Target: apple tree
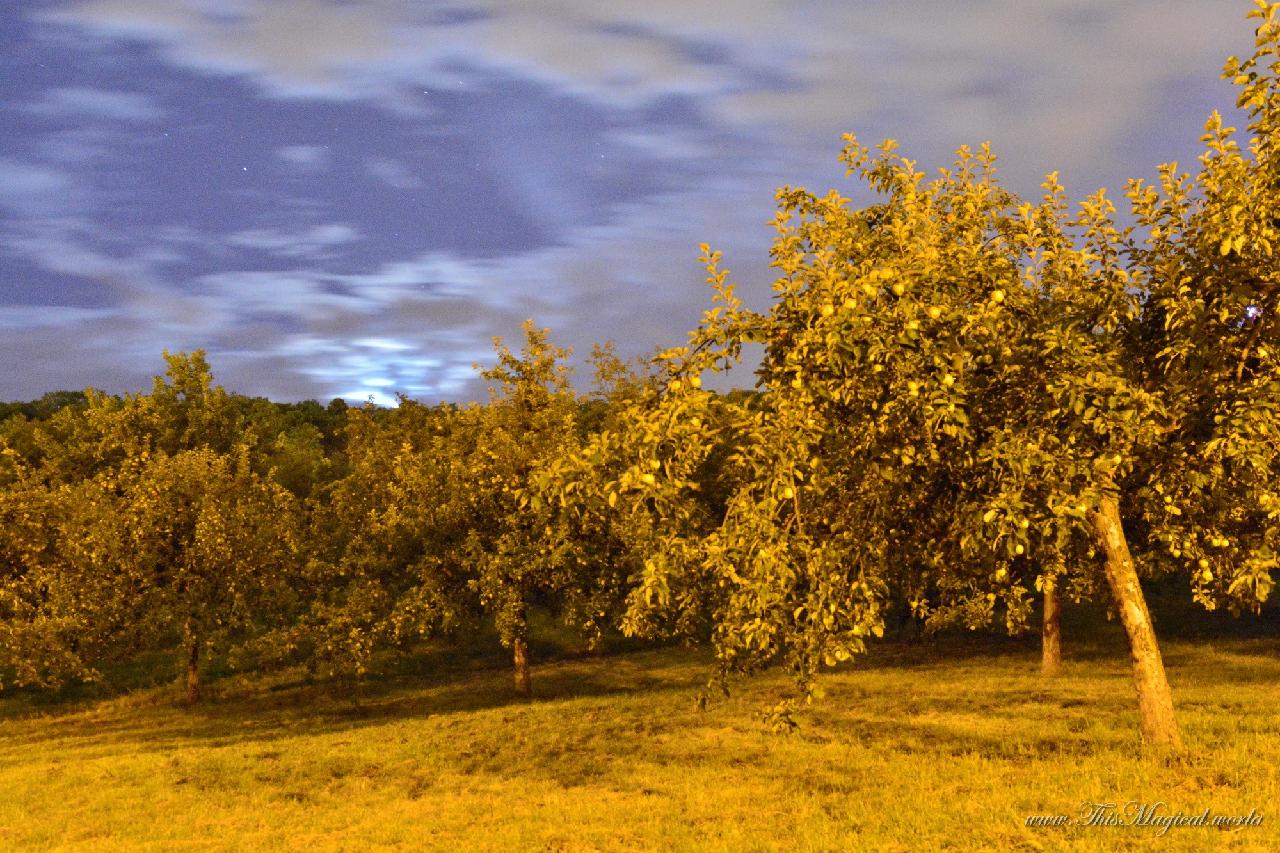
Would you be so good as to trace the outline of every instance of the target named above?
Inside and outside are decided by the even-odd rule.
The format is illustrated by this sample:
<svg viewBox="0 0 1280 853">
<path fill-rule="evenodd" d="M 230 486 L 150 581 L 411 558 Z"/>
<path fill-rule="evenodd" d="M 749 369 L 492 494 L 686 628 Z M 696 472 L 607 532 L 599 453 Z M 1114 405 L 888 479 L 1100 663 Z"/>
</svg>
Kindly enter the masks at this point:
<svg viewBox="0 0 1280 853">
<path fill-rule="evenodd" d="M 762 343 L 761 401 L 740 418 L 739 481 L 719 529 L 706 539 L 697 564 L 664 562 L 643 587 L 658 591 L 689 571 L 708 572 L 726 604 L 717 613 L 715 637 L 722 663 L 741 670 L 784 659 L 807 687 L 817 669 L 861 650 L 865 636 L 880 632 L 883 603 L 891 590 L 910 596 L 920 612 L 977 626 L 1001 613 L 1010 629 L 1019 629 L 1029 613 L 1031 588 L 1055 588 L 1065 574 L 1086 575 L 1085 584 L 1106 582 L 1130 640 L 1144 736 L 1156 744 L 1180 743 L 1167 682 L 1121 513 L 1141 499 L 1141 462 L 1160 452 L 1169 429 L 1168 401 L 1145 381 L 1131 347 L 1144 308 L 1107 197 L 1099 192 L 1072 213 L 1053 175 L 1038 206 L 1023 202 L 999 186 L 991 151 L 960 149 L 956 164 L 931 182 L 888 141 L 874 155 L 850 136 L 841 159 L 878 194 L 878 203 L 856 210 L 835 192 L 821 198 L 801 189 L 780 190 L 773 263 L 781 272 L 768 314 L 746 311 L 729 295 L 715 254 L 705 258 L 725 305 L 710 312 L 688 348 L 669 354 L 675 395 L 691 398 L 679 381 L 717 341 L 730 354 L 744 343 Z"/>
<path fill-rule="evenodd" d="M 66 506 L 72 491 L 69 487 L 51 487 L 44 483 L 11 447 L 0 447 L 0 689 L 6 682 L 20 686 L 56 687 L 69 678 L 91 680 L 96 677 L 86 640 L 92 628 L 83 612 L 59 604 L 71 598 L 59 560 L 59 546 Z"/>
<path fill-rule="evenodd" d="M 144 648 L 178 637 L 188 702 L 200 699 L 202 663 L 210 652 L 271 627 L 271 619 L 290 610 L 300 544 L 298 506 L 292 494 L 250 471 L 246 452 L 226 456 L 204 448 L 174 453 L 146 454 L 81 486 L 64 546 L 63 575 L 75 584 L 78 599 L 89 609 L 94 630 L 127 647 Z"/>
<path fill-rule="evenodd" d="M 512 651 L 515 687 L 522 696 L 532 695 L 528 643 L 528 608 L 537 603 L 559 611 L 577 590 L 592 588 L 592 565 L 577 546 L 581 542 L 542 501 L 524 496 L 529 484 L 550 461 L 572 453 L 579 447 L 580 402 L 569 382 L 568 351 L 552 345 L 547 331 L 528 321 L 523 326 L 525 341 L 520 353 L 512 352 L 499 337 L 493 340 L 498 362 L 480 373 L 490 384 L 490 401 L 467 410 L 472 439 L 463 451 L 466 470 L 455 484 L 467 502 L 472 522 L 463 553 L 474 571 L 473 585 L 484 611 L 493 618 L 503 644 Z"/>
<path fill-rule="evenodd" d="M 345 460 L 343 477 L 319 485 L 308 498 L 308 547 L 304 578 L 308 594 L 304 609 L 289 626 L 265 638 L 257 651 L 281 657 L 302 657 L 313 671 L 328 675 L 365 676 L 375 650 L 399 648 L 418 640 L 449 634 L 476 611 L 475 596 L 469 589 L 470 570 L 458 556 L 471 522 L 459 482 L 466 472 L 458 449 L 460 413 L 449 407 L 430 408 L 403 398 L 395 409 L 381 410 L 371 407 L 350 411 L 342 432 Z"/>
</svg>

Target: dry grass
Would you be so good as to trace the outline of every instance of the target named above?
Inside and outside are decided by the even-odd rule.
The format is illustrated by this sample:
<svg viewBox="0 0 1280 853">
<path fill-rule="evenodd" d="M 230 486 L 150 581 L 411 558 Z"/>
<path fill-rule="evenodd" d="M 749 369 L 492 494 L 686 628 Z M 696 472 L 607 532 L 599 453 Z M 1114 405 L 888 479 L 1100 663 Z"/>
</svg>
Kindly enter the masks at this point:
<svg viewBox="0 0 1280 853">
<path fill-rule="evenodd" d="M 1172 765 L 1142 753 L 1126 656 L 1113 629 L 1102 629 L 1089 644 L 1069 646 L 1066 678 L 1048 682 L 1037 676 L 1035 643 L 979 638 L 924 645 L 887 644 L 826 680 L 827 697 L 801 716 L 798 734 L 774 735 L 758 716 L 787 685 L 774 676 L 741 685 L 731 698 L 699 713 L 693 703 L 707 672 L 706 654 L 673 649 L 634 651 L 598 658 L 560 658 L 535 669 L 535 702 L 512 701 L 507 673 L 493 657 L 419 657 L 374 681 L 358 708 L 329 687 L 298 682 L 294 673 L 223 679 L 215 699 L 191 710 L 177 704 L 173 687 L 145 689 L 114 697 L 39 703 L 20 695 L 0 701 L 0 848 L 141 849 L 770 850 L 1127 850 L 1280 850 L 1280 638 L 1266 636 L 1166 643 L 1166 657 L 1191 753 Z M 1075 814 L 1083 801 L 1165 801 L 1171 811 L 1263 814 L 1264 825 L 1230 831 L 1190 828 L 1091 827 L 1027 828 L 1027 814 Z"/>
</svg>

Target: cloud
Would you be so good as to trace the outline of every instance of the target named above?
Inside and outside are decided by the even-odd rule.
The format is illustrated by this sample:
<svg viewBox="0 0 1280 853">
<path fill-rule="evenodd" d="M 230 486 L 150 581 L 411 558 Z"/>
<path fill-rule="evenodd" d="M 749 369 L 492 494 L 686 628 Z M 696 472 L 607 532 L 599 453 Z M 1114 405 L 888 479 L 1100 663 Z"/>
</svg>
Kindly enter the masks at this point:
<svg viewBox="0 0 1280 853">
<path fill-rule="evenodd" d="M 276 155 L 286 163 L 303 171 L 316 171 L 325 168 L 330 164 L 331 156 L 327 146 L 319 145 L 291 145 L 276 149 Z"/>
<path fill-rule="evenodd" d="M 387 158 L 371 158 L 365 162 L 365 169 L 366 173 L 393 188 L 401 190 L 410 190 L 422 188 L 425 184 L 408 167 L 398 161 Z"/>
<path fill-rule="evenodd" d="M 287 96 L 350 97 L 343 84 L 345 65 L 379 59 L 385 52 L 391 26 L 403 10 L 319 0 L 254 0 L 229 6 L 189 0 L 94 0 L 48 11 L 41 16 L 46 20 L 80 26 L 108 37 L 146 40 L 159 44 L 172 61 L 203 73 L 257 76 L 268 90 Z M 392 12 L 392 18 L 383 17 L 382 12 Z"/>
<path fill-rule="evenodd" d="M 853 130 L 870 143 L 892 134 L 926 170 L 946 162 L 956 145 L 992 139 L 1012 187 L 1033 194 L 1043 171 L 1061 169 L 1072 190 L 1090 190 L 1194 149 L 1201 109 L 1224 54 L 1249 48 L 1247 27 L 1222 27 L 1219 5 L 1189 0 L 1084 0 L 857 3 L 815 0 L 803 6 L 760 0 L 559 1 L 551 6 L 483 0 L 442 10 L 404 0 L 85 0 L 37 13 L 71 44 L 92 45 L 103 69 L 143 56 L 147 93 L 125 77 L 30 91 L 14 141 L 0 144 L 0 245 L 50 274 L 101 282 L 106 307 L 65 306 L 52 314 L 61 350 L 27 310 L 0 346 L 6 359 L 59 358 L 67 363 L 21 377 L 34 394 L 92 370 L 96 382 L 115 381 L 155 363 L 162 348 L 205 346 L 228 386 L 285 397 L 407 393 L 428 398 L 482 396 L 471 362 L 489 360 L 492 334 L 514 339 L 528 316 L 583 355 L 594 341 L 615 337 L 628 356 L 682 341 L 707 304 L 695 246 L 704 239 L 723 249 L 751 305 L 767 306 L 773 189 L 782 182 L 851 192 L 834 160 L 841 131 Z M 196 107 L 178 115 L 171 140 L 147 142 L 147 123 L 188 90 Z M 57 115 L 70 129 L 32 117 Z"/>
<path fill-rule="evenodd" d="M 1023 156 L 1016 174 L 1026 184 L 1051 167 L 1097 173 L 1085 157 L 1106 158 L 1129 126 L 1151 112 L 1170 79 L 1196 69 L 1212 75 L 1227 52 L 1248 47 L 1241 28 L 1222 27 L 1220 6 L 1191 0 L 1149 0 L 1121 5 L 1094 0 L 979 0 L 950 4 L 910 0 L 888 4 L 812 2 L 800 16 L 788 3 L 752 0 L 728 8 L 719 0 L 637 0 L 609 4 L 563 0 L 553 10 L 490 0 L 480 0 L 445 16 L 404 0 L 358 3 L 312 0 L 241 0 L 229 15 L 203 0 L 90 0 L 48 13 L 57 20 L 101 32 L 150 39 L 174 62 L 202 70 L 248 76 L 276 96 L 383 99 L 388 105 L 401 101 L 408 86 L 456 89 L 483 81 L 475 73 L 517 76 L 599 104 L 629 108 L 671 97 L 692 97 L 719 120 L 753 133 L 784 134 L 804 158 L 835 150 L 840 132 L 852 130 L 907 136 L 926 127 L 931 157 L 989 137 Z"/>
<path fill-rule="evenodd" d="M 109 317 L 112 312 L 102 309 L 93 309 L 70 306 L 38 306 L 6 305 L 4 311 L 0 313 L 0 329 L 4 329 L 9 335 L 48 329 L 65 329 L 100 320 Z"/>
<path fill-rule="evenodd" d="M 19 221 L 0 234 L 0 245 L 10 252 L 28 261 L 43 272 L 55 274 L 51 281 L 80 280 L 94 283 L 112 316 L 135 323 L 147 330 L 149 339 L 163 341 L 167 334 L 187 339 L 204 327 L 224 321 L 227 314 L 218 303 L 173 287 L 161 268 L 175 262 L 177 248 L 147 245 L 106 247 L 99 245 L 104 235 L 93 220 L 64 216 Z M 161 343 L 157 352 L 169 345 Z"/>
<path fill-rule="evenodd" d="M 467 67 L 513 72 L 613 103 L 628 102 L 674 92 L 699 92 L 719 85 L 694 54 L 660 29 L 683 19 L 677 4 L 656 18 L 637 2 L 605 11 L 585 2 L 560 4 L 555 13 L 489 0 L 444 15 L 407 0 L 361 3 L 314 0 L 247 0 L 234 5 L 235 14 L 200 0 L 90 0 L 45 12 L 43 18 L 111 36 L 147 40 L 159 45 L 171 61 L 207 73 L 251 76 L 268 91 L 281 96 L 346 98 L 389 95 L 406 84 L 451 87 L 468 80 Z M 755 2 L 731 18 L 758 19 L 762 27 L 787 17 L 782 7 Z M 701 14 L 723 24 L 727 17 L 703 1 Z"/>
<path fill-rule="evenodd" d="M 0 206 L 20 215 L 34 216 L 54 212 L 65 202 L 66 195 L 72 188 L 72 178 L 65 172 L 33 163 L 0 158 Z"/>
<path fill-rule="evenodd" d="M 648 354 L 656 343 L 681 343 L 681 329 L 690 327 L 700 315 L 706 297 L 690 236 L 699 222 L 718 221 L 721 230 L 763 231 L 768 198 L 740 202 L 715 212 L 713 201 L 689 195 L 631 204 L 619 209 L 615 223 L 574 228 L 555 246 L 485 258 L 470 257 L 447 251 L 431 251 L 347 273 L 310 269 L 229 271 L 200 276 L 188 294 L 205 305 L 204 333 L 214 350 L 256 351 L 315 395 L 386 401 L 394 390 L 427 400 L 478 398 L 485 393 L 472 365 L 493 360 L 489 341 L 495 334 L 517 342 L 525 317 L 552 328 L 556 341 L 573 346 L 581 359 L 595 341 L 615 337 L 625 355 Z M 756 273 L 745 276 L 750 285 L 763 285 L 764 253 L 733 245 L 743 263 L 756 262 Z M 277 375 L 273 381 L 286 387 L 289 382 Z"/>
<path fill-rule="evenodd" d="M 106 90 L 83 87 L 50 89 L 38 102 L 21 105 L 20 109 L 33 114 L 54 116 L 73 117 L 79 116 L 117 121 L 146 122 L 155 121 L 163 117 L 164 113 L 150 97 L 142 93 Z"/>
<path fill-rule="evenodd" d="M 318 260 L 333 256 L 333 250 L 359 241 L 362 237 L 356 229 L 346 223 L 330 223 L 299 232 L 290 232 L 277 229 L 258 228 L 233 233 L 225 239 L 230 245 L 260 250 L 282 258 L 303 258 Z"/>
</svg>

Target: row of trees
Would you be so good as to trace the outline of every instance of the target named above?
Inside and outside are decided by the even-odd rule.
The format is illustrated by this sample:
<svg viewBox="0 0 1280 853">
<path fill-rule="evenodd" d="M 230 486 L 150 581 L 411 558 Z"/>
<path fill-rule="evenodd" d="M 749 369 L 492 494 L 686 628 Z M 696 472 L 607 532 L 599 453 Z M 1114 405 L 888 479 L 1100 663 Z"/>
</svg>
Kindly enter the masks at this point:
<svg viewBox="0 0 1280 853">
<path fill-rule="evenodd" d="M 1036 595 L 1043 597 L 1048 668 L 1052 670 L 1059 596 L 1106 598 L 1129 636 L 1144 738 L 1167 748 L 1181 745 L 1173 704 L 1139 578 L 1178 572 L 1206 608 L 1256 609 L 1269 595 L 1279 547 L 1279 280 L 1272 254 L 1280 241 L 1280 5 L 1259 2 L 1256 54 L 1226 67 L 1251 118 L 1247 151 L 1215 112 L 1206 126 L 1205 151 L 1195 177 L 1164 165 L 1154 186 L 1135 180 L 1126 191 L 1134 224 L 1121 227 L 1104 191 L 1073 207 L 1053 174 L 1034 203 L 1000 187 L 991 151 L 960 149 L 955 164 L 930 181 L 888 141 L 873 152 L 849 135 L 841 159 L 877 196 L 869 206 L 791 188 L 781 189 L 772 258 L 780 273 L 768 311 L 749 310 L 737 297 L 717 254 L 702 247 L 715 302 L 689 340 L 637 369 L 598 349 L 596 392 L 575 394 L 560 351 L 530 323 L 520 353 L 498 344 L 488 404 L 381 410 L 282 406 L 237 397 L 213 386 L 202 355 L 174 356 L 150 393 L 116 399 L 97 393 L 34 421 L 21 412 L 5 422 L 0 475 L 0 655 L 11 680 L 35 685 L 93 676 L 98 662 L 159 641 L 179 642 L 193 700 L 207 649 L 232 649 L 244 661 L 303 659 L 323 672 L 364 672 L 372 654 L 488 618 L 512 653 L 517 689 L 529 693 L 528 608 L 545 606 L 596 639 L 611 626 L 633 635 L 707 638 L 715 647 L 721 676 L 782 664 L 808 694 L 820 669 L 851 657 L 883 631 L 886 609 L 899 602 L 930 625 L 1025 627 Z M 757 392 L 721 395 L 702 388 L 703 377 L 736 364 L 748 343 L 764 347 Z"/>
</svg>

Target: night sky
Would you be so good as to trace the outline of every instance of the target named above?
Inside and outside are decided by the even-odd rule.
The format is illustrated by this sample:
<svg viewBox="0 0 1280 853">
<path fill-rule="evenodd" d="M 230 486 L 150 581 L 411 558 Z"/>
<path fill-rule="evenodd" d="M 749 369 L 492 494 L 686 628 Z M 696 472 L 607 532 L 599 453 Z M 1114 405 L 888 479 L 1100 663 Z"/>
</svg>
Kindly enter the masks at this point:
<svg viewBox="0 0 1280 853">
<path fill-rule="evenodd" d="M 696 246 L 703 240 L 722 250 L 750 305 L 767 306 L 773 192 L 785 183 L 869 200 L 835 161 L 845 130 L 873 143 L 892 135 L 928 171 L 947 163 L 957 145 L 993 141 L 1007 185 L 1034 196 L 1044 172 L 1056 169 L 1075 198 L 1107 185 L 1119 201 L 1126 177 L 1150 177 L 1164 160 L 1193 166 L 1203 122 L 1213 107 L 1228 112 L 1234 91 L 1217 76 L 1227 55 L 1251 52 L 1250 3 L 1227 0 L 959 0 L 955 2 L 659 0 L 431 3 L 390 0 L 108 0 L 69 2 L 0 2 L 0 399 L 29 399 L 55 389 L 137 390 L 163 369 L 162 350 L 207 349 L 217 380 L 233 391 L 279 399 L 389 400 L 396 390 L 426 401 L 482 398 L 472 363 L 490 358 L 493 334 L 515 339 L 524 317 L 552 328 L 554 340 L 586 355 L 592 342 L 612 339 L 627 356 L 683 342 L 708 302 Z"/>
</svg>

